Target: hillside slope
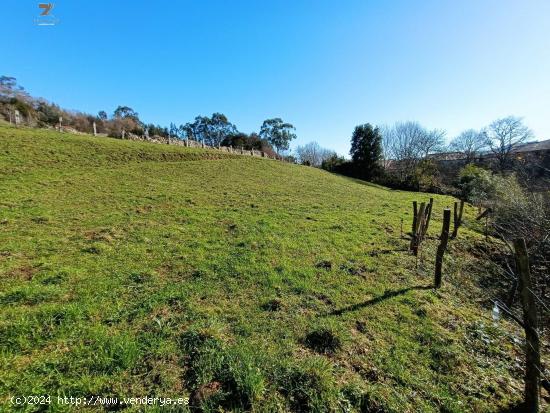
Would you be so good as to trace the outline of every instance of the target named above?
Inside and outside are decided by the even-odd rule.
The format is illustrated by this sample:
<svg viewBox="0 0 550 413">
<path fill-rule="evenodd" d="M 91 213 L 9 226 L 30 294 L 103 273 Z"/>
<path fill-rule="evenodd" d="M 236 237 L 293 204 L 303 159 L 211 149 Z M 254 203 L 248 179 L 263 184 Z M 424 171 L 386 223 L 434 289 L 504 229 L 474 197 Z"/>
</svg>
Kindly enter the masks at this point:
<svg viewBox="0 0 550 413">
<path fill-rule="evenodd" d="M 427 194 L 392 191 L 306 167 L 206 150 L 182 148 L 0 126 L 0 403 L 9 404 L 10 395 L 135 396 L 188 396 L 192 405 L 206 410 L 303 411 L 496 411 L 521 399 L 521 351 L 513 341 L 522 337 L 518 329 L 504 320 L 494 325 L 475 277 L 486 267 L 464 251 L 481 240 L 475 231 L 473 207 L 466 208 L 466 225 L 446 256 L 443 289 L 431 290 L 435 236 L 440 229 L 442 209 L 454 200 L 435 195 L 434 219 L 419 268 L 407 250 L 408 240 L 400 237 L 401 218 L 406 232 L 410 226 L 412 200 L 427 201 Z M 52 404 L 51 411 L 79 411 L 78 407 Z"/>
</svg>

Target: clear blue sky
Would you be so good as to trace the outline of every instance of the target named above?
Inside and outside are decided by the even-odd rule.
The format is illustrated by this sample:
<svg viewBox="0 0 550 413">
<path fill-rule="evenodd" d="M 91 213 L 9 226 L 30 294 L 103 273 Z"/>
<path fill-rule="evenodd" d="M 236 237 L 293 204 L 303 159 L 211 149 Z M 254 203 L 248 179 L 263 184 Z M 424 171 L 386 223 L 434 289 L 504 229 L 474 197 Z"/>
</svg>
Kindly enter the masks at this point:
<svg viewBox="0 0 550 413">
<path fill-rule="evenodd" d="M 451 137 L 466 128 L 481 128 L 497 118 L 512 114 L 523 117 L 538 139 L 550 139 L 550 1 L 502 0 L 418 1 L 322 1 L 195 0 L 191 1 L 54 1 L 53 13 L 60 21 L 55 27 L 35 26 L 39 1 L 3 0 L 2 7 L 0 74 L 15 76 L 28 91 L 65 107 L 93 113 L 103 109 L 111 113 L 118 104 L 132 106 L 146 122 L 179 124 L 216 111 L 225 113 L 243 132 L 258 131 L 263 119 L 277 116 L 296 125 L 299 145 L 314 140 L 345 155 L 349 149 L 349 138 L 355 125 L 362 123 L 385 124 L 400 120 L 416 120 L 430 128 L 445 128 Z"/>
</svg>

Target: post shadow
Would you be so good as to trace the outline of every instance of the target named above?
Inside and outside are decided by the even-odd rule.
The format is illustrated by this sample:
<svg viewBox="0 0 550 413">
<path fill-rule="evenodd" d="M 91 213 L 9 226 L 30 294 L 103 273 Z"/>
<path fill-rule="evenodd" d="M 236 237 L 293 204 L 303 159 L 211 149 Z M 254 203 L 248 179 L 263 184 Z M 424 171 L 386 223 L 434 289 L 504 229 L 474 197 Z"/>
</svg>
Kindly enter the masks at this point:
<svg viewBox="0 0 550 413">
<path fill-rule="evenodd" d="M 370 306 L 374 305 L 386 300 L 397 296 L 402 295 L 412 290 L 428 290 L 434 287 L 430 285 L 427 286 L 419 285 L 417 286 L 409 287 L 397 290 L 387 290 L 384 294 L 363 302 L 354 304 L 340 309 L 334 310 L 326 315 L 340 315 L 347 312 L 353 311 Z"/>
</svg>

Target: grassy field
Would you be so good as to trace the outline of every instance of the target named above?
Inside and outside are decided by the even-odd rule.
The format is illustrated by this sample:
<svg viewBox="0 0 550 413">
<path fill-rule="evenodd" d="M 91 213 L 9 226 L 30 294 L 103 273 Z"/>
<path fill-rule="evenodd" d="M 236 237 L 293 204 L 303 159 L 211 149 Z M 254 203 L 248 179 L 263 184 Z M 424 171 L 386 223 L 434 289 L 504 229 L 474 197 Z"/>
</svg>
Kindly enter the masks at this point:
<svg viewBox="0 0 550 413">
<path fill-rule="evenodd" d="M 505 321 L 494 324 L 480 280 L 491 269 L 469 252 L 484 241 L 475 228 L 474 208 L 466 206 L 466 223 L 446 256 L 442 290 L 431 289 L 436 234 L 440 230 L 442 209 L 454 200 L 435 195 L 434 216 L 420 265 L 406 252 L 408 241 L 400 236 L 401 218 L 406 232 L 411 224 L 411 200 L 427 200 L 428 194 L 393 191 L 307 167 L 201 149 L 191 149 L 27 129 L 16 129 L 3 125 L 0 132 L 0 411 L 82 411 L 82 407 L 59 404 L 12 406 L 9 397 L 27 395 L 140 397 L 144 396 L 189 397 L 192 406 L 207 411 L 329 411 L 432 412 L 499 411 L 522 397 L 521 330 Z M 146 411 L 187 411 L 183 408 L 150 408 Z M 133 406 L 124 411 L 143 411 L 144 407 Z M 102 411 L 97 405 L 85 411 Z"/>
</svg>

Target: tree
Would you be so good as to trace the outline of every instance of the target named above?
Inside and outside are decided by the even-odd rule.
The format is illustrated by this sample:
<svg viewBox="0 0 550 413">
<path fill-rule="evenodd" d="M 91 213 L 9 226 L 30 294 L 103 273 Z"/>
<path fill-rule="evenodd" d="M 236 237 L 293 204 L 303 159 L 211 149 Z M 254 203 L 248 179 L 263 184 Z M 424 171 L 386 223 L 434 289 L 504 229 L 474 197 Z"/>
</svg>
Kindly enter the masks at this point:
<svg viewBox="0 0 550 413">
<path fill-rule="evenodd" d="M 311 142 L 307 144 L 296 148 L 296 152 L 298 160 L 301 164 L 317 167 L 321 167 L 322 163 L 327 159 L 334 155 L 336 155 L 335 152 L 328 149 L 323 148 L 316 142 Z"/>
<path fill-rule="evenodd" d="M 385 135 L 383 141 L 385 146 L 384 151 L 386 157 L 399 163 L 406 164 L 405 167 L 416 164 L 421 157 L 422 153 L 420 145 L 420 141 L 426 130 L 417 122 L 412 122 L 397 122 L 394 126 L 385 128 L 384 131 Z"/>
<path fill-rule="evenodd" d="M 518 145 L 533 137 L 533 133 L 528 127 L 524 125 L 521 118 L 512 116 L 496 120 L 492 123 L 484 133 L 486 137 L 487 144 L 497 160 L 501 172 L 508 167 L 511 159 L 511 153 Z"/>
<path fill-rule="evenodd" d="M 363 179 L 370 179 L 378 174 L 380 169 L 380 162 L 382 159 L 382 137 L 378 128 L 371 125 L 367 124 L 357 126 L 354 131 L 351 140 L 351 147 L 350 154 L 358 176 Z"/>
<path fill-rule="evenodd" d="M 295 128 L 292 124 L 283 122 L 283 120 L 279 118 L 274 118 L 263 121 L 259 134 L 261 138 L 265 139 L 276 148 L 278 153 L 282 150 L 288 150 L 290 141 L 297 138 L 296 134 L 292 132 Z"/>
<path fill-rule="evenodd" d="M 116 119 L 132 119 L 137 122 L 139 122 L 139 116 L 137 112 L 136 112 L 131 108 L 127 106 L 118 106 L 115 110 L 112 116 Z"/>
<path fill-rule="evenodd" d="M 226 116 L 220 113 L 214 113 L 211 118 L 207 116 L 197 116 L 194 121 L 194 122 L 183 125 L 179 128 L 183 136 L 186 138 L 202 142 L 208 145 L 215 146 L 219 144 L 228 136 L 237 133 L 237 127 L 230 122 L 229 122 Z"/>
<path fill-rule="evenodd" d="M 483 133 L 479 131 L 473 129 L 469 129 L 464 131 L 458 136 L 453 139 L 450 144 L 450 149 L 454 151 L 462 153 L 465 157 L 468 163 L 472 162 L 478 155 L 482 149 L 486 148 L 486 139 Z"/>
<path fill-rule="evenodd" d="M 0 76 L 0 101 L 9 101 L 13 99 L 18 99 L 26 101 L 31 98 L 30 97 L 23 87 L 18 85 L 16 78 L 8 76 Z"/>
<path fill-rule="evenodd" d="M 428 130 L 417 122 L 408 121 L 406 122 L 397 122 L 393 127 L 385 127 L 382 129 L 383 133 L 383 150 L 385 159 L 391 159 L 397 161 L 415 164 L 421 159 L 426 157 L 430 154 L 442 150 L 444 145 L 444 139 L 446 132 L 440 129 Z"/>
<path fill-rule="evenodd" d="M 209 144 L 213 146 L 217 146 L 229 135 L 237 133 L 237 129 L 235 125 L 228 121 L 228 118 L 224 114 L 218 113 L 213 113 L 210 122 L 208 130 L 208 134 Z"/>
<path fill-rule="evenodd" d="M 342 173 L 347 171 L 343 171 L 343 165 L 350 164 L 344 157 L 337 155 L 335 152 L 330 156 L 322 161 L 321 168 L 331 172 L 338 172 Z"/>
<path fill-rule="evenodd" d="M 108 116 L 106 112 L 102 110 L 98 112 L 97 118 L 104 121 L 107 120 Z"/>
<path fill-rule="evenodd" d="M 422 134 L 420 134 L 417 144 L 419 145 L 419 148 L 422 152 L 424 158 L 426 158 L 429 154 L 442 151 L 444 147 L 444 139 L 446 135 L 446 131 L 439 129 L 434 129 L 432 130 L 424 130 Z"/>
<path fill-rule="evenodd" d="M 169 131 L 169 136 L 173 138 L 179 139 L 180 138 L 179 129 L 175 124 L 171 122 L 170 124 Z"/>
<path fill-rule="evenodd" d="M 118 106 L 113 113 L 113 119 L 109 123 L 107 127 L 109 136 L 114 137 L 122 137 L 126 133 L 130 132 L 139 135 L 143 133 L 143 125 L 139 119 L 138 113 L 128 106 Z"/>
</svg>

